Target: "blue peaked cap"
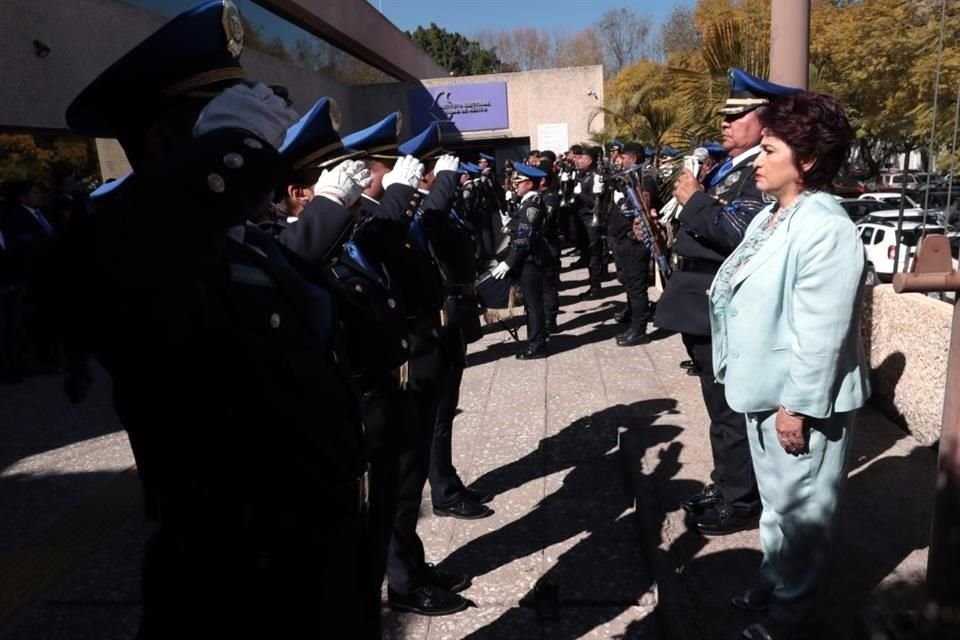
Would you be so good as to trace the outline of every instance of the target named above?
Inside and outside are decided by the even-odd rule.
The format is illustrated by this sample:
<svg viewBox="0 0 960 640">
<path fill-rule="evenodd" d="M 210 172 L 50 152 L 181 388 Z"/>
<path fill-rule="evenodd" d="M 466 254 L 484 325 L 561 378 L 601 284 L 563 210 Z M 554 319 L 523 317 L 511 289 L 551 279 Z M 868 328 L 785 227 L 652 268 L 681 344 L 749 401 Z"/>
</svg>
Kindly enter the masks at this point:
<svg viewBox="0 0 960 640">
<path fill-rule="evenodd" d="M 490 162 L 494 162 L 496 159 L 495 157 L 488 154 L 483 153 L 479 153 L 479 157 L 486 160 Z"/>
<path fill-rule="evenodd" d="M 284 141 L 279 150 L 280 154 L 294 172 L 305 168 L 323 166 L 343 157 L 343 145 L 338 133 L 339 115 L 336 104 L 332 99 L 324 97 L 317 101 L 301 119 L 288 129 Z"/>
<path fill-rule="evenodd" d="M 427 159 L 439 154 L 443 151 L 441 144 L 442 135 L 439 123 L 434 122 L 421 132 L 412 138 L 399 145 L 399 150 L 400 154 L 413 156 L 421 160 Z"/>
<path fill-rule="evenodd" d="M 479 174 L 483 171 L 478 165 L 468 162 L 462 162 L 461 165 L 468 173 L 475 174 Z"/>
<path fill-rule="evenodd" d="M 664 145 L 662 148 L 663 155 L 670 157 L 674 157 L 679 155 L 679 151 L 669 145 Z"/>
<path fill-rule="evenodd" d="M 702 145 L 703 148 L 707 150 L 708 154 L 712 155 L 721 156 L 725 156 L 729 154 L 722 144 L 710 141 Z"/>
<path fill-rule="evenodd" d="M 134 174 L 130 172 L 118 179 L 106 182 L 91 192 L 89 196 L 92 200 L 97 200 L 106 196 L 111 193 L 119 187 L 129 178 Z"/>
<path fill-rule="evenodd" d="M 380 121 L 362 130 L 352 133 L 342 139 L 343 146 L 350 151 L 361 151 L 364 155 L 376 158 L 394 159 L 398 157 L 398 135 L 402 120 L 399 112 L 394 112 L 384 118 Z"/>
<path fill-rule="evenodd" d="M 240 14 L 232 0 L 207 0 L 176 16 L 116 61 L 89 84 L 70 104 L 65 113 L 66 124 L 75 133 L 86 136 L 107 138 L 116 137 L 118 131 L 136 127 L 173 98 L 188 97 L 212 97 L 227 85 L 245 80 L 246 76 L 239 62 L 244 36 Z"/>
<path fill-rule="evenodd" d="M 773 98 L 798 93 L 802 89 L 776 84 L 759 78 L 737 68 L 733 68 L 729 72 L 728 78 L 730 89 L 730 95 L 726 102 L 719 112 L 723 115 L 735 115 L 745 113 L 767 103 Z"/>
<path fill-rule="evenodd" d="M 536 167 L 520 163 L 514 163 L 514 169 L 516 173 L 527 178 L 538 179 L 546 178 L 547 173 Z M 515 176 L 514 180 L 516 180 Z"/>
</svg>

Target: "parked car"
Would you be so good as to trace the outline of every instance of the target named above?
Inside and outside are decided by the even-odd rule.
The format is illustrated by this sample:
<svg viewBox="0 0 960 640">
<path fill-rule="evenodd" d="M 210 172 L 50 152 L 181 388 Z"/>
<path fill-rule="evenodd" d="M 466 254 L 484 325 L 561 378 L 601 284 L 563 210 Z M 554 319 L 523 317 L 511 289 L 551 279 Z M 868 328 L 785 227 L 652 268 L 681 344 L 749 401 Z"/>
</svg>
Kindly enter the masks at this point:
<svg viewBox="0 0 960 640">
<path fill-rule="evenodd" d="M 900 193 L 896 192 L 866 192 L 857 197 L 860 199 L 868 199 L 886 203 L 891 208 L 900 206 Z M 919 208 L 919 204 L 908 195 L 904 193 L 903 200 L 905 207 L 914 208 Z"/>
<path fill-rule="evenodd" d="M 946 220 L 943 210 L 935 209 L 927 210 L 925 213 L 923 209 L 915 208 L 917 209 L 905 209 L 903 213 L 903 218 L 904 222 L 909 222 L 939 226 L 950 228 Z M 891 222 L 896 225 L 900 215 L 900 211 L 896 209 L 882 209 L 870 213 L 859 221 L 862 222 Z"/>
<path fill-rule="evenodd" d="M 838 200 L 838 204 L 846 210 L 852 221 L 857 222 L 865 216 L 874 212 L 887 209 L 888 205 L 879 201 L 866 199 L 850 198 Z"/>
<path fill-rule="evenodd" d="M 928 174 L 921 172 L 910 172 L 904 175 L 901 171 L 900 172 L 884 173 L 878 176 L 877 183 L 878 189 L 886 191 L 899 191 L 906 181 L 906 189 L 916 189 L 927 185 L 928 178 Z M 930 181 L 935 182 L 940 179 L 937 175 L 930 175 Z"/>
<path fill-rule="evenodd" d="M 837 196 L 850 197 L 856 198 L 865 191 L 864 184 L 850 176 L 837 176 L 832 182 L 830 191 Z"/>
<path fill-rule="evenodd" d="M 947 231 L 946 227 L 904 221 L 899 242 L 897 240 L 897 222 L 884 220 L 873 222 L 860 222 L 857 227 L 866 252 L 867 268 L 867 284 L 871 285 L 892 280 L 893 274 L 909 270 L 917 248 L 923 235 L 945 235 Z M 900 244 L 898 269 L 894 269 L 897 244 Z"/>
</svg>

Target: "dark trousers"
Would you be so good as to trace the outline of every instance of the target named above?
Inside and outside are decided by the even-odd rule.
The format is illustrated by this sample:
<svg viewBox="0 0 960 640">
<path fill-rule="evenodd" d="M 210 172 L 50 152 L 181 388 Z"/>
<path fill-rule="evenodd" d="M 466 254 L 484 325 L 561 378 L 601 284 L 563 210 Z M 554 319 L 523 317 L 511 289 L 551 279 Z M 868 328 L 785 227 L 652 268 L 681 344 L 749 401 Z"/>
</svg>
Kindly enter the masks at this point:
<svg viewBox="0 0 960 640">
<path fill-rule="evenodd" d="M 631 320 L 631 328 L 645 332 L 649 318 L 650 313 L 648 293 L 649 281 L 649 265 L 650 255 L 648 250 L 642 245 L 627 238 L 617 239 L 614 245 L 616 262 L 620 272 L 620 278 L 626 291 Z"/>
<path fill-rule="evenodd" d="M 523 265 L 519 280 L 524 302 L 526 314 L 527 342 L 527 350 L 538 351 L 544 348 L 546 341 L 546 323 L 547 317 L 544 302 L 544 285 L 545 273 L 542 266 L 533 262 L 528 262 Z"/>
<path fill-rule="evenodd" d="M 411 348 L 417 354 L 410 359 L 404 434 L 397 461 L 397 503 L 393 530 L 387 558 L 387 575 L 390 589 L 404 595 L 423 584 L 425 577 L 425 564 L 423 544 L 416 531 L 423 490 L 428 478 L 433 435 L 438 409 L 439 383 L 446 374 L 445 357 L 439 344 L 424 345 L 429 341 L 411 336 Z"/>
<path fill-rule="evenodd" d="M 23 352 L 24 332 L 22 314 L 22 288 L 18 285 L 0 285 L 0 376 L 22 373 L 25 367 Z"/>
<path fill-rule="evenodd" d="M 589 282 L 590 289 L 600 289 L 606 260 L 603 243 L 605 232 L 604 227 L 592 225 L 592 214 L 586 215 L 581 213 L 579 217 L 586 230 L 587 245 L 585 258 L 588 262 Z"/>
<path fill-rule="evenodd" d="M 745 417 L 731 409 L 727 403 L 724 392 L 724 385 L 716 382 L 713 372 L 711 337 L 683 333 L 682 338 L 690 358 L 701 371 L 700 378 L 702 394 L 710 420 L 710 440 L 714 463 L 711 479 L 719 487 L 726 503 L 738 508 L 758 508 L 759 496 L 747 435 Z"/>
<path fill-rule="evenodd" d="M 573 236 L 573 240 L 576 248 L 580 255 L 585 260 L 588 258 L 589 246 L 589 241 L 587 229 L 581 216 L 577 213 L 575 209 L 568 209 L 569 213 L 569 222 Z M 588 223 L 591 218 L 587 218 Z"/>
<path fill-rule="evenodd" d="M 547 320 L 555 323 L 559 310 L 559 283 L 560 265 L 559 258 L 555 258 L 551 256 L 544 264 L 542 268 L 543 272 L 543 305 Z"/>
<path fill-rule="evenodd" d="M 453 463 L 452 454 L 452 428 L 459 400 L 461 383 L 464 370 L 462 366 L 454 365 L 446 376 L 441 381 L 437 414 L 432 443 L 429 476 L 431 491 L 431 501 L 434 507 L 447 507 L 459 500 L 464 486 Z"/>
</svg>

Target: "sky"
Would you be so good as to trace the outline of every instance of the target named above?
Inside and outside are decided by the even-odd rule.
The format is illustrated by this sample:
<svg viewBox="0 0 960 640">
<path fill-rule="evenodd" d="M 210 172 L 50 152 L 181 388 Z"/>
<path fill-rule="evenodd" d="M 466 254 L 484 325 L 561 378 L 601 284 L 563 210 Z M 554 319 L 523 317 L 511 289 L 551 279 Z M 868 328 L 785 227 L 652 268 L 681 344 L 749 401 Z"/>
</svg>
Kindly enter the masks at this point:
<svg viewBox="0 0 960 640">
<path fill-rule="evenodd" d="M 697 0 L 368 0 L 371 4 L 379 8 L 383 14 L 402 30 L 414 30 L 418 25 L 428 26 L 431 21 L 450 31 L 456 31 L 468 36 L 482 29 L 500 30 L 522 26 L 577 31 L 595 22 L 608 10 L 624 7 L 649 16 L 655 25 L 662 24 L 676 5 L 693 7 Z"/>
</svg>

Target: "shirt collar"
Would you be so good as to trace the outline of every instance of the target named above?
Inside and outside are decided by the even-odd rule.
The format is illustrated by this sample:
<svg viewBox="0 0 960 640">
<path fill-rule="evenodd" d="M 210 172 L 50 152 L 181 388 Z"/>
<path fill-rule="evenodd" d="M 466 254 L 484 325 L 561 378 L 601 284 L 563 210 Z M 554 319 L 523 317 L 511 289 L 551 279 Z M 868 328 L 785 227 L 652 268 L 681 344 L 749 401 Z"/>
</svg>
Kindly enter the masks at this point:
<svg viewBox="0 0 960 640">
<path fill-rule="evenodd" d="M 748 149 L 736 157 L 732 159 L 732 167 L 736 167 L 748 160 L 752 160 L 761 150 L 761 145 L 758 144 Z"/>
</svg>

